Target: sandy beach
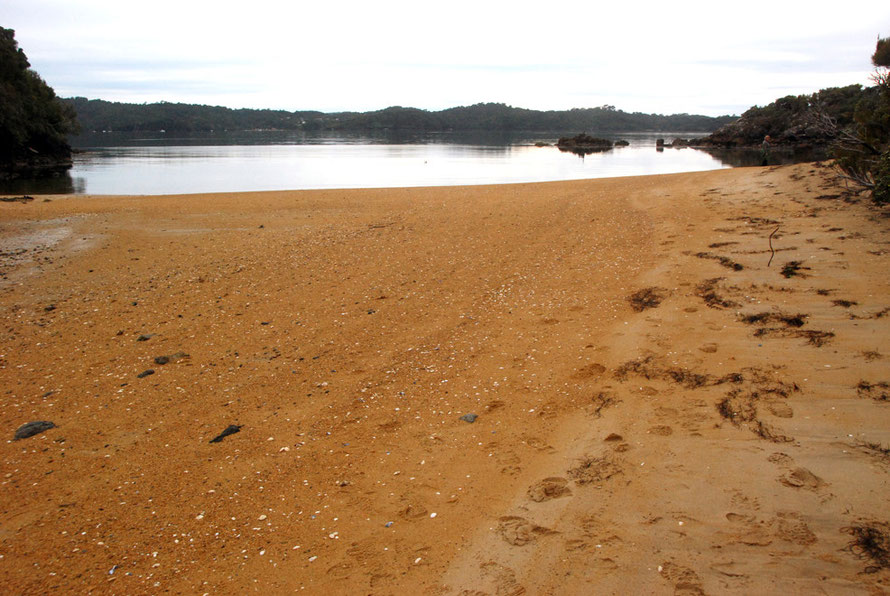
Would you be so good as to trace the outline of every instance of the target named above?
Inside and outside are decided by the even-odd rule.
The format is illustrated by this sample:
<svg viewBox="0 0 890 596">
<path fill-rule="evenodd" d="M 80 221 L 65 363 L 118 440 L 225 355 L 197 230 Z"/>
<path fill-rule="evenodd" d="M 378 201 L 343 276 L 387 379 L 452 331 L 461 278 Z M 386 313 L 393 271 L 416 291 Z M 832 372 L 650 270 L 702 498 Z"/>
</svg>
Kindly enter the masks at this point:
<svg viewBox="0 0 890 596">
<path fill-rule="evenodd" d="M 863 199 L 850 200 L 830 167 L 821 163 L 658 176 L 519 185 L 140 197 L 56 196 L 0 204 L 0 582 L 8 594 L 493 594 L 884 594 L 890 582 L 890 218 Z M 51 421 L 56 427 L 16 441 L 15 430 L 30 421 Z M 232 424 L 239 431 L 211 442 Z"/>
</svg>

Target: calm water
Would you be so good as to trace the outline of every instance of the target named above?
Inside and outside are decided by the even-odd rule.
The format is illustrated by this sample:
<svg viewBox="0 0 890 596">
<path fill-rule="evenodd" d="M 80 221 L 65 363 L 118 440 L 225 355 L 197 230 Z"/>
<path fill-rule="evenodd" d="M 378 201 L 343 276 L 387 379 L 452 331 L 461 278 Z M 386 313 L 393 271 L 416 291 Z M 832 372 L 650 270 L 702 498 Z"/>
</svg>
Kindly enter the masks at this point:
<svg viewBox="0 0 890 596">
<path fill-rule="evenodd" d="M 73 144 L 78 150 L 69 176 L 47 182 L 21 181 L 0 188 L 5 193 L 160 194 L 297 189 L 396 187 L 483 184 L 566 180 L 710 170 L 737 165 L 695 149 L 670 149 L 656 152 L 655 139 L 661 137 L 669 143 L 674 137 L 702 136 L 702 133 L 658 133 L 611 135 L 631 142 L 629 146 L 581 157 L 551 147 L 535 147 L 535 141 L 555 142 L 556 137 L 444 135 L 406 137 L 314 136 L 297 133 L 251 133 L 181 136 L 142 133 L 89 135 L 75 139 Z"/>
</svg>

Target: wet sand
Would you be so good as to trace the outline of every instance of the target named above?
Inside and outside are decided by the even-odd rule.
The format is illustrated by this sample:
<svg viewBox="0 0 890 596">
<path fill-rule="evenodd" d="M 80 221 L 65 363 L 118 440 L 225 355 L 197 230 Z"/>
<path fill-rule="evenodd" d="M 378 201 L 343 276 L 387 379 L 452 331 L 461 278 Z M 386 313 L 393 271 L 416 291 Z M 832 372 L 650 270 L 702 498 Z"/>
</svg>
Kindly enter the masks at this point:
<svg viewBox="0 0 890 596">
<path fill-rule="evenodd" d="M 890 220 L 863 201 L 848 203 L 828 166 L 801 164 L 651 177 L 477 187 L 250 193 L 162 197 L 40 197 L 28 204 L 0 202 L 0 417 L 6 435 L 0 445 L 0 583 L 10 593 L 304 593 L 365 594 L 884 593 L 890 580 L 890 346 Z M 16 428 L 35 419 L 52 421 L 57 428 L 14 442 Z M 232 424 L 240 432 L 209 442 Z"/>
</svg>

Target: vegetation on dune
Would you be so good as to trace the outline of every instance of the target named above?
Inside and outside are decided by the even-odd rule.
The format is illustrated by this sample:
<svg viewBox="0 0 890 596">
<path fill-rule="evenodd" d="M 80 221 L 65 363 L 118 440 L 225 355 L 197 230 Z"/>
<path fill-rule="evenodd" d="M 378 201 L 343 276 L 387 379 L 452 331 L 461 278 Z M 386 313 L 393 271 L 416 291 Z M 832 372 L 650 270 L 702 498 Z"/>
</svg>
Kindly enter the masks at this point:
<svg viewBox="0 0 890 596">
<path fill-rule="evenodd" d="M 834 150 L 838 166 L 846 179 L 859 187 L 871 191 L 874 202 L 881 205 L 890 204 L 890 38 L 878 39 L 872 59 L 875 69 L 873 79 L 876 84 L 856 105 L 851 124 L 846 126 L 829 118 L 823 118 L 827 128 L 835 130 L 837 134 Z"/>
<path fill-rule="evenodd" d="M 874 86 L 865 88 L 859 85 L 825 89 L 810 95 L 789 96 L 779 99 L 764 107 L 753 106 L 737 120 L 722 127 L 707 137 L 691 140 L 689 144 L 706 147 L 758 147 L 768 135 L 771 145 L 795 147 L 822 146 L 828 148 L 842 176 L 856 187 L 870 192 L 875 204 L 890 204 L 890 38 L 879 38 L 872 59 L 875 69 L 873 76 Z"/>
<path fill-rule="evenodd" d="M 72 108 L 58 100 L 52 88 L 32 69 L 23 50 L 18 47 L 13 30 L 0 27 L 0 121 L 0 177 L 12 177 L 22 174 L 35 174 L 57 173 L 71 166 L 71 149 L 67 142 L 67 135 L 77 130 L 75 114 Z"/>
</svg>

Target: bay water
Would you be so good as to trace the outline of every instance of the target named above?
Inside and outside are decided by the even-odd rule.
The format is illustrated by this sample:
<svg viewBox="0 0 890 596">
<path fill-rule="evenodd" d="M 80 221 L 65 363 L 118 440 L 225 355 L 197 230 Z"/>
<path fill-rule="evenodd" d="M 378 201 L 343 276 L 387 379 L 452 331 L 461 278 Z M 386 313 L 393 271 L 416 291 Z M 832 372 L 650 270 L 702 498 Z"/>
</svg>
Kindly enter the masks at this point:
<svg viewBox="0 0 890 596">
<path fill-rule="evenodd" d="M 0 193 L 116 194 L 145 195 L 304 189 L 403 187 L 492 184 L 550 181 L 699 171 L 732 167 L 731 162 L 692 148 L 656 150 L 656 140 L 702 136 L 706 133 L 632 133 L 600 136 L 628 141 L 630 145 L 584 156 L 561 151 L 553 145 L 558 138 L 546 135 L 486 134 L 333 135 L 270 131 L 252 131 L 236 133 L 171 134 L 165 133 L 95 133 L 74 138 L 74 166 L 66 176 L 49 180 L 18 180 L 0 185 Z"/>
</svg>

